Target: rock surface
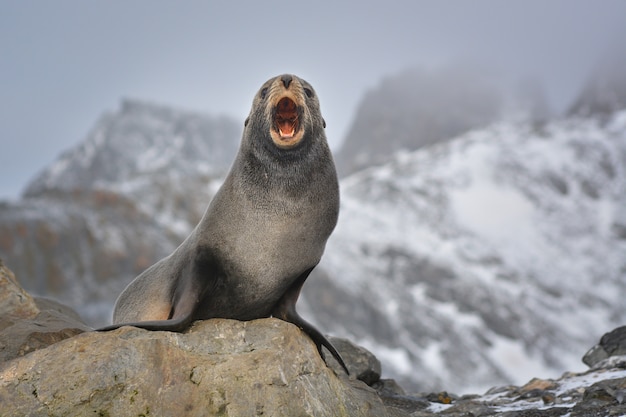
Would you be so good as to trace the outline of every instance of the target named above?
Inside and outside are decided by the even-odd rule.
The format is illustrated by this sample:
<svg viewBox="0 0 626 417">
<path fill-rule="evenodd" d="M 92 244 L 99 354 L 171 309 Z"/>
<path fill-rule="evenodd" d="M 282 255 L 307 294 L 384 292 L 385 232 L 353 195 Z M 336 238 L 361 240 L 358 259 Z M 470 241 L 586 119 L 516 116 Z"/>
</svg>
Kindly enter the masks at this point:
<svg viewBox="0 0 626 417">
<path fill-rule="evenodd" d="M 54 301 L 41 298 L 34 298 L 20 287 L 11 271 L 5 267 L 0 259 L 0 363 L 48 346 L 83 332 L 89 329 L 72 309 Z"/>
<path fill-rule="evenodd" d="M 172 415 L 199 416 L 216 415 L 239 416 L 265 415 L 278 416 L 387 416 L 384 405 L 374 390 L 361 381 L 337 375 L 327 366 L 319 355 L 313 342 L 295 326 L 274 318 L 243 322 L 221 319 L 198 322 L 186 333 L 154 332 L 128 327 L 111 332 L 87 332 L 75 335 L 87 329 L 75 317 L 50 302 L 44 310 L 18 286 L 10 271 L 1 266 L 0 284 L 3 289 L 3 330 L 1 334 L 3 360 L 0 364 L 0 415 L 150 415 Z M 16 340 L 27 339 L 26 348 L 18 349 Z M 36 335 L 55 335 L 41 338 L 37 343 L 31 343 Z"/>
<path fill-rule="evenodd" d="M 617 357 L 626 355 L 626 326 L 622 326 L 604 335 L 600 340 L 600 342 L 589 350 L 582 359 L 585 364 L 593 368 L 600 365 L 604 361 L 611 357 Z"/>
<path fill-rule="evenodd" d="M 5 412 L 12 410 L 18 414 L 85 415 L 173 415 L 200 416 L 213 415 L 246 416 L 260 415 L 283 416 L 385 416 L 386 412 L 382 403 L 373 390 L 361 382 L 338 377 L 322 361 L 313 343 L 294 326 L 277 319 L 266 319 L 244 322 L 220 319 L 202 321 L 183 334 L 168 332 L 153 332 L 128 327 L 109 333 L 85 333 L 0 366 L 0 403 Z"/>
</svg>

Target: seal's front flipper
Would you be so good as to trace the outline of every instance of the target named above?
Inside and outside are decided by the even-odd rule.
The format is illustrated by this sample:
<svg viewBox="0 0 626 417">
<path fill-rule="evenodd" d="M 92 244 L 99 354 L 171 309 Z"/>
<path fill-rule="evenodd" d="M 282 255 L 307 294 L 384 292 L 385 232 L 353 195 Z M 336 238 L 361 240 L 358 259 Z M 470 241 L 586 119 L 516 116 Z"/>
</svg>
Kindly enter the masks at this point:
<svg viewBox="0 0 626 417">
<path fill-rule="evenodd" d="M 124 326 L 131 326 L 152 331 L 164 331 L 181 332 L 187 329 L 195 319 L 195 312 L 200 302 L 201 298 L 205 295 L 208 286 L 206 281 L 201 282 L 190 275 L 181 279 L 175 288 L 172 297 L 172 306 L 167 320 L 151 320 L 123 323 L 119 323 L 96 329 L 96 331 L 109 331 L 117 329 Z M 201 259 L 192 264 L 194 268 L 198 269 L 204 265 Z"/>
<path fill-rule="evenodd" d="M 348 369 L 340 354 L 321 332 L 319 332 L 316 328 L 301 317 L 297 312 L 295 308 L 302 286 L 313 268 L 311 268 L 301 275 L 284 294 L 273 309 L 272 316 L 279 318 L 283 320 L 294 324 L 300 328 L 314 341 L 321 356 L 323 357 L 322 350 L 322 346 L 326 347 L 328 350 L 346 372 L 349 375 Z"/>
<path fill-rule="evenodd" d="M 188 328 L 194 320 L 194 310 L 198 303 L 197 297 L 192 294 L 186 298 L 182 298 L 183 302 L 175 302 L 170 313 L 170 317 L 166 320 L 153 320 L 123 323 L 119 323 L 96 329 L 96 331 L 109 331 L 117 329 L 124 326 L 131 326 L 152 331 L 164 331 L 181 332 Z"/>
<path fill-rule="evenodd" d="M 188 328 L 192 321 L 192 317 L 191 315 L 177 319 L 159 320 L 135 322 L 133 323 L 119 323 L 95 329 L 95 331 L 111 331 L 126 326 L 130 326 L 144 329 L 152 331 L 165 331 L 180 332 Z"/>
</svg>

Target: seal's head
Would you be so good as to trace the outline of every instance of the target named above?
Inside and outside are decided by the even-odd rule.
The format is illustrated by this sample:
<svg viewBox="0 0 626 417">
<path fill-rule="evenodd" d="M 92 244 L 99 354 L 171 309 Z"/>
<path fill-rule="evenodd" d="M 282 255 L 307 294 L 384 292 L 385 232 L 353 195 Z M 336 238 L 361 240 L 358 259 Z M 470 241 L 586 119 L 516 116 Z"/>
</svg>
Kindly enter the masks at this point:
<svg viewBox="0 0 626 417">
<path fill-rule="evenodd" d="M 247 128 L 251 128 L 257 132 L 261 129 L 263 137 L 270 139 L 274 146 L 280 149 L 290 149 L 298 147 L 306 137 L 313 137 L 319 134 L 318 130 L 326 126 L 320 112 L 318 99 L 310 84 L 294 75 L 284 74 L 266 81 L 255 97 L 251 112 L 245 124 Z M 248 126 L 251 122 L 255 126 Z"/>
</svg>

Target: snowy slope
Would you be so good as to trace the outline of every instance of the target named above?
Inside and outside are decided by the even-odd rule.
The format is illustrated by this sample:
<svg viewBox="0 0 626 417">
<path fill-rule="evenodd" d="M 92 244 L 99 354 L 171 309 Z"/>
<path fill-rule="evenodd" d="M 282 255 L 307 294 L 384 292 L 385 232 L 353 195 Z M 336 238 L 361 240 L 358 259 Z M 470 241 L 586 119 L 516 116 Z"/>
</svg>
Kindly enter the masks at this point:
<svg viewBox="0 0 626 417">
<path fill-rule="evenodd" d="M 566 370 L 582 369 L 581 355 L 602 333 L 626 322 L 626 183 L 626 112 L 616 114 L 605 126 L 592 119 L 572 119 L 536 126 L 503 123 L 467 134 L 451 142 L 410 153 L 398 154 L 391 163 L 355 174 L 341 183 L 342 203 L 338 227 L 329 242 L 320 267 L 325 270 L 305 286 L 306 311 L 326 331 L 353 338 L 374 351 L 383 362 L 383 370 L 417 389 L 444 389 L 460 392 L 474 392 L 498 384 L 525 382 L 530 376 L 554 376 Z"/>
</svg>

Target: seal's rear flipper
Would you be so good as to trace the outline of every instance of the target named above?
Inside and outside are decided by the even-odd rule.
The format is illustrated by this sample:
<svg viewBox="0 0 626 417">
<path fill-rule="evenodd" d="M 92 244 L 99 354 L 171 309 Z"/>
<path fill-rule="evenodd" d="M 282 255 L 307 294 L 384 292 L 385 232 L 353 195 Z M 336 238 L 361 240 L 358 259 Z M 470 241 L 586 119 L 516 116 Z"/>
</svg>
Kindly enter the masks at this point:
<svg viewBox="0 0 626 417">
<path fill-rule="evenodd" d="M 306 279 L 313 268 L 311 268 L 301 275 L 284 294 L 274 308 L 272 312 L 272 316 L 294 324 L 300 328 L 314 341 L 321 356 L 323 357 L 322 350 L 322 346 L 326 347 L 332 355 L 342 367 L 348 375 L 350 374 L 344 361 L 339 353 L 323 334 L 312 325 L 302 318 L 297 312 L 295 308 L 300 291 Z"/>
</svg>

